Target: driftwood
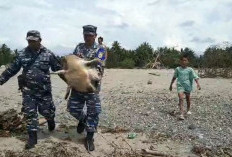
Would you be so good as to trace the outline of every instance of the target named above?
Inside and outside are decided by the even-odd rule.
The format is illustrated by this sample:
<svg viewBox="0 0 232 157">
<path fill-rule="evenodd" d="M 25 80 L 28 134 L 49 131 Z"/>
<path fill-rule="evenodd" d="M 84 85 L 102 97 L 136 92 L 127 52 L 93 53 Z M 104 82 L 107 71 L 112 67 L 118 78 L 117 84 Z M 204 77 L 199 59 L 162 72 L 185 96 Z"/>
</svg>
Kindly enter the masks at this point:
<svg viewBox="0 0 232 157">
<path fill-rule="evenodd" d="M 147 155 L 145 154 L 150 155 L 158 156 L 167 157 L 171 157 L 171 155 L 166 154 L 158 152 L 152 150 L 146 149 L 142 149 L 142 154 Z"/>
<path fill-rule="evenodd" d="M 40 118 L 39 121 L 39 125 L 43 125 L 48 122 L 47 121 L 45 118 Z"/>
<path fill-rule="evenodd" d="M 158 76 L 160 76 L 160 74 L 153 73 L 149 73 L 147 74 Z"/>
<path fill-rule="evenodd" d="M 0 130 L 4 130 L 11 131 L 20 130 L 23 125 L 23 116 L 18 113 L 15 109 L 11 109 L 0 113 Z"/>
<path fill-rule="evenodd" d="M 103 126 L 101 132 L 104 133 L 113 133 L 111 134 L 120 133 L 126 133 L 130 131 L 131 130 L 127 129 L 116 126 L 115 128 L 104 128 Z"/>
<path fill-rule="evenodd" d="M 156 58 L 153 59 L 149 61 L 149 63 L 144 67 L 148 68 L 155 69 L 160 69 L 161 63 L 160 59 L 158 58 L 160 58 L 160 54 L 159 53 L 156 57 Z"/>
<path fill-rule="evenodd" d="M 21 132 L 26 131 L 26 120 L 23 116 L 23 115 L 19 113 L 14 109 L 9 109 L 9 110 L 2 112 L 0 112 L 0 136 L 7 136 L 11 134 L 9 133 L 17 132 Z M 47 122 L 45 118 L 40 118 L 39 121 L 39 125 L 42 125 L 46 123 Z"/>
</svg>

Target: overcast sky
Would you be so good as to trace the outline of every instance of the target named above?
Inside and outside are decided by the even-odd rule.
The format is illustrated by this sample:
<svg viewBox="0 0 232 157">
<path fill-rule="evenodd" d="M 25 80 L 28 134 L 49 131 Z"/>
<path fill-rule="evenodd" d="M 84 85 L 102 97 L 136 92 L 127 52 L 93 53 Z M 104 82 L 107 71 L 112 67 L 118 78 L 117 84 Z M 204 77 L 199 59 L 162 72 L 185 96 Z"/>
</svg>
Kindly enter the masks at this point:
<svg viewBox="0 0 232 157">
<path fill-rule="evenodd" d="M 142 42 L 147 42 L 151 44 L 154 49 L 163 46 L 169 46 L 178 48 L 183 47 L 188 47 L 192 49 L 198 54 L 202 54 L 208 46 L 224 42 L 232 42 L 232 0 L 0 0 L 0 44 L 5 43 L 12 49 L 20 49 L 28 45 L 27 44 L 25 37 L 28 30 L 36 29 L 40 31 L 43 39 L 42 43 L 57 54 L 67 54 L 72 52 L 76 44 L 83 41 L 82 30 L 82 25 L 91 24 L 98 27 L 98 35 L 103 36 L 107 46 L 111 46 L 112 42 L 117 40 L 123 48 L 134 49 L 139 46 Z"/>
</svg>

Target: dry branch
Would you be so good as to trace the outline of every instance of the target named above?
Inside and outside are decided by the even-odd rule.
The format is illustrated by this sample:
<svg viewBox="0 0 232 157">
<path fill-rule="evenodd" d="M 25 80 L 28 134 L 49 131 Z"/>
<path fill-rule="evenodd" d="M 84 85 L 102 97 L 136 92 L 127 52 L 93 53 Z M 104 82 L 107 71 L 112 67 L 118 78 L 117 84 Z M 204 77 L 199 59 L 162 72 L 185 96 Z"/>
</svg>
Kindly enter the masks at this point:
<svg viewBox="0 0 232 157">
<path fill-rule="evenodd" d="M 145 154 L 158 156 L 167 157 L 171 157 L 171 156 L 166 154 L 154 151 L 147 149 L 142 149 L 142 153 Z"/>
</svg>

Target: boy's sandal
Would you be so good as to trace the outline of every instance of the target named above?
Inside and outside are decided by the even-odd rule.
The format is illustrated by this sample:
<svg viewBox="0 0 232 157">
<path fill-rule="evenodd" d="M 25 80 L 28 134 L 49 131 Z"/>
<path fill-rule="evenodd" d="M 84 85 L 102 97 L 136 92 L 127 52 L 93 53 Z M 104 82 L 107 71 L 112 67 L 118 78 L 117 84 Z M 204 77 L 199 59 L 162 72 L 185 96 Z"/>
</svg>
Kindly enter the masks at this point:
<svg viewBox="0 0 232 157">
<path fill-rule="evenodd" d="M 184 120 L 185 119 L 183 115 L 181 114 L 179 117 L 180 120 Z"/>
</svg>

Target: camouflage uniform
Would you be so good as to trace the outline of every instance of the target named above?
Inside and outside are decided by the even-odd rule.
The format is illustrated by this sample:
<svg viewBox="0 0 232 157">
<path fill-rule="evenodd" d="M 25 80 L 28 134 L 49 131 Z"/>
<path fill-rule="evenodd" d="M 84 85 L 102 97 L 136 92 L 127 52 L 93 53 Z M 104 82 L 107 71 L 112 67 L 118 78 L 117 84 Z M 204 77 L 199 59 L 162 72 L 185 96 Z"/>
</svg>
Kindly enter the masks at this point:
<svg viewBox="0 0 232 157">
<path fill-rule="evenodd" d="M 100 82 L 97 86 L 98 88 L 98 92 L 94 93 L 83 93 L 73 90 L 72 90 L 70 98 L 68 102 L 68 110 L 72 116 L 79 120 L 79 121 L 83 121 L 86 120 L 86 131 L 89 132 L 95 132 L 96 128 L 97 128 L 99 119 L 99 115 L 101 111 L 101 104 L 99 96 L 100 86 Z M 99 45 L 95 43 L 90 49 L 86 48 L 84 43 L 79 43 L 75 49 L 73 54 L 78 55 L 83 55 L 85 60 L 91 60 L 95 58 L 96 56 L 97 50 L 99 49 Z M 87 110 L 87 115 L 83 112 L 83 108 L 85 104 L 86 102 Z M 96 67 L 100 72 L 101 70 L 101 64 Z"/>
<path fill-rule="evenodd" d="M 104 37 L 99 37 L 98 40 L 99 46 L 102 47 L 102 53 L 100 54 L 100 58 L 102 61 L 103 71 L 106 64 L 107 54 L 107 49 L 106 45 L 102 43 L 103 42 L 103 38 Z M 99 40 L 101 40 L 102 41 L 100 44 Z"/>
<path fill-rule="evenodd" d="M 22 110 L 24 113 L 27 120 L 27 127 L 28 131 L 37 131 L 38 122 L 38 118 L 37 109 L 41 115 L 42 115 L 48 120 L 54 119 L 55 115 L 55 107 L 52 98 L 51 87 L 50 74 L 49 70 L 51 66 L 52 71 L 56 71 L 61 69 L 59 62 L 51 51 L 41 45 L 40 47 L 39 54 L 35 61 L 29 68 L 29 69 L 26 73 L 26 86 L 22 89 L 23 105 Z M 0 77 L 0 84 L 2 84 L 9 80 L 9 79 L 20 71 L 21 67 L 23 68 L 23 73 L 25 73 L 25 69 L 28 68 L 27 66 L 38 52 L 32 51 L 28 46 L 26 48 L 19 52 L 19 54 L 16 58 L 14 62 L 10 66 L 10 67 L 5 70 Z"/>
<path fill-rule="evenodd" d="M 102 76 L 104 74 L 104 70 L 106 65 L 107 53 L 107 47 L 103 44 L 99 44 L 99 45 L 101 48 L 101 53 L 99 53 L 99 57 L 97 58 L 100 58 L 102 62 Z"/>
</svg>

